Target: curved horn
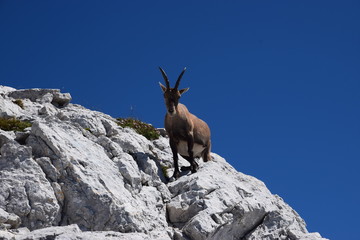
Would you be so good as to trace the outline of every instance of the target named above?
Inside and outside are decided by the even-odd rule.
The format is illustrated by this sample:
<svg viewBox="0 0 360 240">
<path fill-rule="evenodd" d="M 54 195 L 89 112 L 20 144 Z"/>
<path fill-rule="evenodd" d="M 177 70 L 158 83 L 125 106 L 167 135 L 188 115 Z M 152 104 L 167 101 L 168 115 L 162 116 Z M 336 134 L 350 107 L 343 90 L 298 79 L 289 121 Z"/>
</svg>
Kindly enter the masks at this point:
<svg viewBox="0 0 360 240">
<path fill-rule="evenodd" d="M 162 68 L 160 66 L 159 68 L 165 81 L 167 89 L 168 88 L 170 88 L 170 83 L 166 74 Z"/>
<path fill-rule="evenodd" d="M 180 83 L 180 81 L 183 75 L 186 70 L 186 67 L 185 67 L 179 76 L 174 88 L 177 89 Z"/>
</svg>

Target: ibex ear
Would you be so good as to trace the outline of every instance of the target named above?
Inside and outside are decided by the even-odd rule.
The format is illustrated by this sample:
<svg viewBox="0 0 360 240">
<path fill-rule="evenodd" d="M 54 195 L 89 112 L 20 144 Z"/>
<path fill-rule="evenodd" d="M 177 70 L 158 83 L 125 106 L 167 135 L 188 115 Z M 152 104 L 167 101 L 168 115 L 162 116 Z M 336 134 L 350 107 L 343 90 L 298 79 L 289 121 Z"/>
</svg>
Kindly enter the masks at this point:
<svg viewBox="0 0 360 240">
<path fill-rule="evenodd" d="M 189 88 L 187 88 L 179 90 L 180 95 L 181 95 L 189 90 Z"/>
<path fill-rule="evenodd" d="M 164 93 L 166 91 L 166 87 L 161 83 L 159 82 L 161 88 Z"/>
</svg>

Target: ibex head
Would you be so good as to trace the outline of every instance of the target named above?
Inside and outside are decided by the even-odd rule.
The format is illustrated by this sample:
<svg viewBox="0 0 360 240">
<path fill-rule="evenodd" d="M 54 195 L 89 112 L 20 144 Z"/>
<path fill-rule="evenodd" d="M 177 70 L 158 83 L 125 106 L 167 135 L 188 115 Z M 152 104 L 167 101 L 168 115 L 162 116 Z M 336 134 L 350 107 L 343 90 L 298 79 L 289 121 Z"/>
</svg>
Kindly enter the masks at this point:
<svg viewBox="0 0 360 240">
<path fill-rule="evenodd" d="M 189 88 L 178 90 L 178 87 L 180 83 L 180 81 L 186 69 L 185 67 L 183 71 L 182 71 L 178 78 L 174 88 L 170 88 L 170 83 L 166 74 L 163 69 L 160 66 L 159 68 L 162 74 L 166 84 L 166 87 L 162 84 L 159 82 L 161 88 L 164 94 L 165 103 L 167 108 L 168 113 L 171 115 L 175 115 L 176 113 L 176 108 L 179 102 L 181 95 L 189 90 Z"/>
</svg>

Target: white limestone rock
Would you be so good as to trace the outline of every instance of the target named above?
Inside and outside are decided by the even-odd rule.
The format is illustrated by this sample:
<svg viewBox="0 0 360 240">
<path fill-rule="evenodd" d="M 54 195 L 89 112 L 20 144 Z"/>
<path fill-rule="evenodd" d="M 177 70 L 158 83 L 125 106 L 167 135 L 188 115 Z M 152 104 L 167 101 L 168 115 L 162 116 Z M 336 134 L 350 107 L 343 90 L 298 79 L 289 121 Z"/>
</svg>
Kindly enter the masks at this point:
<svg viewBox="0 0 360 240">
<path fill-rule="evenodd" d="M 16 136 L 14 132 L 11 132 L 5 131 L 1 129 L 0 130 L 0 148 L 5 144 L 11 142 L 15 139 L 15 135 Z"/>
<path fill-rule="evenodd" d="M 123 233 L 111 231 L 81 231 L 79 227 L 75 224 L 70 225 L 58 227 L 50 227 L 37 230 L 30 232 L 25 229 L 21 229 L 21 231 L 16 231 L 10 232 L 0 231 L 0 239 L 5 240 L 42 240 L 46 239 L 63 240 L 105 240 L 103 239 L 110 240 L 172 240 L 166 232 L 155 232 L 151 234 L 139 233 Z"/>
<path fill-rule="evenodd" d="M 124 178 L 113 160 L 109 158 L 102 146 L 84 136 L 80 128 L 58 120 L 54 119 L 51 123 L 44 121 L 35 122 L 32 127 L 32 138 L 29 139 L 28 143 L 36 154 L 44 155 L 53 160 L 61 175 L 59 180 L 63 185 L 63 190 L 65 198 L 65 203 L 66 221 L 62 223 L 77 223 L 82 229 L 91 230 L 101 230 L 105 229 L 123 231 L 148 231 L 153 229 L 153 224 L 163 228 L 167 226 L 165 216 L 152 211 L 147 207 L 139 208 L 143 203 L 141 197 L 131 192 L 125 186 Z M 129 158 L 123 162 L 131 161 L 135 173 L 136 165 L 135 159 Z M 139 185 L 139 181 L 134 178 L 133 185 Z M 152 224 L 143 220 L 147 218 L 151 219 Z M 38 142 L 44 142 L 40 146 Z M 44 147 L 49 148 L 44 151 Z"/>
<path fill-rule="evenodd" d="M 16 91 L 16 89 L 11 87 L 0 85 L 0 95 L 4 96 L 5 95 L 6 95 L 10 92 Z"/>
<path fill-rule="evenodd" d="M 59 112 L 56 107 L 53 107 L 55 106 L 49 103 L 44 103 L 41 108 L 40 107 L 38 111 L 39 115 L 48 116 L 54 116 L 59 113 Z"/>
<path fill-rule="evenodd" d="M 77 225 L 73 223 L 73 225 L 58 227 L 49 227 L 32 231 L 33 232 L 28 232 L 24 231 L 20 232 L 13 232 L 12 236 L 10 237 L 20 240 L 31 240 L 50 239 L 67 239 L 61 237 L 66 234 L 72 237 L 68 239 L 77 239 L 74 237 L 77 234 L 81 233 L 81 231 Z M 0 238 L 1 236 L 1 231 L 0 233 Z"/>
<path fill-rule="evenodd" d="M 191 239 L 288 239 L 303 239 L 307 236 L 317 237 L 316 239 L 323 239 L 317 234 L 309 234 L 306 229 L 305 224 L 298 214 L 287 205 L 278 196 L 272 195 L 266 187 L 264 183 L 250 176 L 238 172 L 234 169 L 223 159 L 219 155 L 212 154 L 213 161 L 201 164 L 198 172 L 181 178 L 168 184 L 169 189 L 173 195 L 173 197 L 167 206 L 170 222 L 179 228 L 185 236 Z"/>
<path fill-rule="evenodd" d="M 3 229 L 13 228 L 17 228 L 19 227 L 21 223 L 21 219 L 16 215 L 12 213 L 9 213 L 4 210 L 1 207 L 0 210 L 0 230 Z"/>
<path fill-rule="evenodd" d="M 55 106 L 60 108 L 65 107 L 69 104 L 72 99 L 71 95 L 68 93 L 64 93 L 57 92 L 53 93 L 53 94 L 51 103 Z M 51 99 L 51 98 L 52 97 L 48 98 Z"/>
<path fill-rule="evenodd" d="M 41 100 L 49 98 L 49 96 L 59 92 L 59 90 L 55 89 L 43 89 L 33 88 L 35 89 L 30 89 L 16 90 L 9 93 L 8 96 L 15 99 L 28 99 L 33 102 L 39 101 L 42 102 L 42 103 L 46 101 L 40 101 Z"/>
<path fill-rule="evenodd" d="M 242 239 L 246 240 L 265 239 L 319 240 L 323 238 L 317 233 L 308 233 L 304 222 L 298 214 L 279 197 L 270 193 L 263 182 L 237 171 L 218 155 L 212 154 L 214 160 L 206 163 L 199 161 L 200 168 L 197 173 L 182 172 L 182 177 L 175 181 L 168 181 L 173 171 L 173 157 L 165 132 L 158 140 L 150 141 L 131 129 L 118 126 L 115 119 L 105 114 L 87 109 L 79 105 L 69 103 L 72 97 L 53 89 L 33 89 L 21 90 L 0 86 L 0 116 L 14 117 L 31 121 L 32 127 L 23 133 L 0 131 L 0 239 L 166 239 L 189 240 L 216 239 Z M 23 99 L 24 109 L 13 103 L 17 99 Z M 180 157 L 179 166 L 189 166 L 188 162 Z"/>
<path fill-rule="evenodd" d="M 23 115 L 23 109 L 12 101 L 0 97 L 0 117 L 5 117 L 7 118 L 12 117 L 19 116 Z"/>
<path fill-rule="evenodd" d="M 118 167 L 118 169 L 124 178 L 125 186 L 129 191 L 135 191 L 139 192 L 141 190 L 142 186 L 142 181 L 141 173 L 136 163 L 130 154 L 126 153 L 121 153 L 119 156 L 112 160 L 114 160 L 114 161 Z"/>
<path fill-rule="evenodd" d="M 0 169 L 0 180 L 1 184 L 0 189 L 0 207 L 6 211 L 15 214 L 21 219 L 22 225 L 32 229 L 36 229 L 58 224 L 60 219 L 60 208 L 58 204 L 52 188 L 38 164 L 33 160 L 30 147 L 22 146 L 15 142 L 11 142 L 1 146 Z"/>
</svg>

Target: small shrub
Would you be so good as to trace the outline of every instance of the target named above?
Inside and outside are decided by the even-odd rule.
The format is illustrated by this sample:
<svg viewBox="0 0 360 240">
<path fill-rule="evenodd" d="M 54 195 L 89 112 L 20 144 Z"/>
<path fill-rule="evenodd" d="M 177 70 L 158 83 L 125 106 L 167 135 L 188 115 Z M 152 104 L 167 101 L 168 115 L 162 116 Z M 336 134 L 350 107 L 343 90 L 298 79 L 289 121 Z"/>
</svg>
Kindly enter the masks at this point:
<svg viewBox="0 0 360 240">
<path fill-rule="evenodd" d="M 17 104 L 17 105 L 23 109 L 24 109 L 24 105 L 22 100 L 21 99 L 17 99 L 12 102 L 16 104 Z"/>
<path fill-rule="evenodd" d="M 139 120 L 131 118 L 118 118 L 117 120 L 117 124 L 122 127 L 128 127 L 132 128 L 138 133 L 150 140 L 154 140 L 159 138 L 161 136 L 160 135 L 159 131 L 152 126 L 152 125 L 142 122 Z"/>
<path fill-rule="evenodd" d="M 19 120 L 15 118 L 5 118 L 1 117 L 0 120 L 0 129 L 4 130 L 5 131 L 14 131 L 23 132 L 25 128 L 31 127 L 32 124 L 30 122 L 24 121 Z"/>
</svg>

